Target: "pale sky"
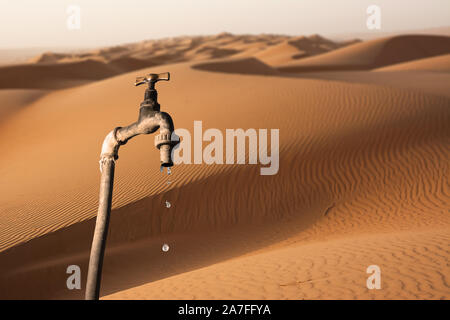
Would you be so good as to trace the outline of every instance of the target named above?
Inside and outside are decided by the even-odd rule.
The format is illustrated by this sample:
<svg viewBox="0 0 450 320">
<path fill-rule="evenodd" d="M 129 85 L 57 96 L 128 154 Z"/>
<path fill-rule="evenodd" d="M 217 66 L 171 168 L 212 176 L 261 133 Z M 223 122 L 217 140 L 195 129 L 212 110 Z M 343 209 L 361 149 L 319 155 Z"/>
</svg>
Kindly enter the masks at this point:
<svg viewBox="0 0 450 320">
<path fill-rule="evenodd" d="M 55 47 L 88 47 L 110 45 L 159 38 L 183 35 L 198 35 L 215 34 L 225 31 L 239 34 L 248 33 L 252 34 L 267 33 L 295 35 L 351 33 L 404 31 L 446 26 L 450 26 L 450 0 L 284 0 L 122 0 L 0 0 L 0 48 Z M 381 31 L 371 31 L 366 28 L 366 8 L 373 3 L 381 8 Z M 78 5 L 81 9 L 80 29 L 70 30 L 66 27 L 69 15 L 66 11 L 69 5 Z"/>
</svg>

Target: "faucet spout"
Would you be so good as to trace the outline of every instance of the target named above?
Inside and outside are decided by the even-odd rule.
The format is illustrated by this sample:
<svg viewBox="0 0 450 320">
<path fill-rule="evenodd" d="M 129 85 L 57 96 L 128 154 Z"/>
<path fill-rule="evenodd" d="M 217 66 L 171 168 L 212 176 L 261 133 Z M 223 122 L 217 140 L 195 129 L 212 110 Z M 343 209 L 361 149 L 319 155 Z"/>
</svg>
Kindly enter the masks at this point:
<svg viewBox="0 0 450 320">
<path fill-rule="evenodd" d="M 132 138 L 141 134 L 150 134 L 160 129 L 159 134 L 155 136 L 155 145 L 160 151 L 160 157 L 161 165 L 165 167 L 169 167 L 173 166 L 172 156 L 171 154 L 174 146 L 178 144 L 180 140 L 172 140 L 172 134 L 174 130 L 173 120 L 169 114 L 165 112 L 156 111 L 144 112 L 141 109 L 139 120 L 131 125 L 124 127 L 118 127 L 111 131 L 106 137 L 102 145 L 101 158 L 100 163 L 104 162 L 105 159 L 110 159 L 117 160 L 119 147 L 127 143 Z"/>
<path fill-rule="evenodd" d="M 172 119 L 169 114 L 164 112 L 159 112 L 159 125 L 160 131 L 159 135 L 155 136 L 155 145 L 160 151 L 160 158 L 161 166 L 166 167 L 173 167 L 172 155 L 172 151 L 175 146 L 179 143 L 179 140 L 173 140 L 172 136 L 174 129 L 173 123 Z"/>
</svg>

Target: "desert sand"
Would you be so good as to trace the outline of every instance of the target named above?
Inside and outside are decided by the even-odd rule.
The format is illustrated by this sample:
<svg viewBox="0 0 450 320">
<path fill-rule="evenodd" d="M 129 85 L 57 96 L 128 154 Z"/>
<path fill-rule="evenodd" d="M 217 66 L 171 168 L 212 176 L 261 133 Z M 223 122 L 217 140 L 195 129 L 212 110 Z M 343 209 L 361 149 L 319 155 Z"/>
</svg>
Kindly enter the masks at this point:
<svg viewBox="0 0 450 320">
<path fill-rule="evenodd" d="M 106 134 L 115 127 L 135 122 L 145 89 L 133 87 L 135 77 L 151 72 L 171 72 L 172 81 L 158 84 L 160 108 L 172 115 L 176 128 L 192 129 L 194 120 L 202 120 L 204 128 L 280 128 L 280 169 L 276 176 L 260 176 L 259 165 L 176 165 L 169 176 L 159 171 L 159 156 L 151 136 L 139 136 L 122 148 L 116 167 L 112 215 L 105 259 L 101 293 L 102 299 L 450 299 L 450 194 L 449 171 L 450 145 L 450 77 L 448 66 L 450 37 L 417 35 L 392 37 L 362 42 L 336 43 L 321 37 L 241 36 L 224 33 L 216 36 L 165 39 L 96 50 L 80 54 L 43 54 L 25 64 L 0 67 L 0 101 L 6 117 L 0 123 L 2 157 L 0 161 L 0 299 L 83 299 L 89 253 L 98 202 L 100 146 Z M 66 267 L 75 264 L 82 268 L 82 290 L 66 289 Z M 378 265 L 381 269 L 381 290 L 370 290 L 366 288 L 367 266 Z M 171 245 L 168 253 L 160 250 L 163 243 Z M 164 202 L 171 201 L 172 207 L 166 209 Z"/>
</svg>

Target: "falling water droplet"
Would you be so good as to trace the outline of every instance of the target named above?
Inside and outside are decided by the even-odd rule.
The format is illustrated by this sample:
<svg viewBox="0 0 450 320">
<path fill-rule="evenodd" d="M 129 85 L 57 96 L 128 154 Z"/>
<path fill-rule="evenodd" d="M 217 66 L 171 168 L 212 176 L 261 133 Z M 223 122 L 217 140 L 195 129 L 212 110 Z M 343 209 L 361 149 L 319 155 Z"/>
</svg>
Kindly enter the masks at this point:
<svg viewBox="0 0 450 320">
<path fill-rule="evenodd" d="M 167 181 L 167 184 L 171 184 L 171 181 Z"/>
<path fill-rule="evenodd" d="M 163 253 L 164 252 L 170 251 L 168 250 L 170 249 L 168 244 L 163 244 L 162 249 Z"/>
<path fill-rule="evenodd" d="M 164 168 L 163 166 L 160 166 L 160 172 L 163 172 Z"/>
<path fill-rule="evenodd" d="M 171 206 L 170 202 L 166 201 L 165 204 L 166 202 L 166 207 L 168 208 L 172 207 Z"/>
<path fill-rule="evenodd" d="M 171 169 L 169 166 L 167 169 L 167 174 L 170 175 L 171 173 Z"/>
</svg>

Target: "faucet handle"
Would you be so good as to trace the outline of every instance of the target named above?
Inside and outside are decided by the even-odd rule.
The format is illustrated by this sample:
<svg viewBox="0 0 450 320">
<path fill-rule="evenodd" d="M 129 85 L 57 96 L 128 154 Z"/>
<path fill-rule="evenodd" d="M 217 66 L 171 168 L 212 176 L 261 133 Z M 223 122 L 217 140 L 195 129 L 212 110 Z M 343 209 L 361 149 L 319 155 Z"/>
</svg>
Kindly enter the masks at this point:
<svg viewBox="0 0 450 320">
<path fill-rule="evenodd" d="M 141 77 L 136 77 L 136 80 L 134 85 L 137 86 L 138 86 L 147 82 L 146 79 L 146 77 L 145 77 L 139 76 Z"/>
<path fill-rule="evenodd" d="M 155 83 L 159 81 L 169 81 L 170 79 L 170 73 L 168 72 L 164 72 L 166 73 L 161 73 L 157 74 L 153 73 L 150 73 L 145 76 L 142 76 L 136 77 L 135 86 L 138 86 L 145 83 Z"/>
</svg>

